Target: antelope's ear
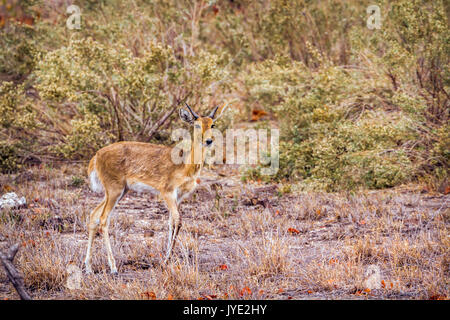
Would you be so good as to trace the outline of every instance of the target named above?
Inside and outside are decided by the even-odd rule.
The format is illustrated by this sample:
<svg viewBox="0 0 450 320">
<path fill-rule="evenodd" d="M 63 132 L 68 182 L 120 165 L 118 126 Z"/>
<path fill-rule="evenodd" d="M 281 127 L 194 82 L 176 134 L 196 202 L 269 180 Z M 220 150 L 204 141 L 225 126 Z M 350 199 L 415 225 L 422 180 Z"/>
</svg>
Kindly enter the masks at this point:
<svg viewBox="0 0 450 320">
<path fill-rule="evenodd" d="M 192 114 L 190 112 L 183 108 L 180 108 L 179 113 L 181 120 L 190 124 L 192 124 L 194 120 L 194 118 Z"/>
</svg>

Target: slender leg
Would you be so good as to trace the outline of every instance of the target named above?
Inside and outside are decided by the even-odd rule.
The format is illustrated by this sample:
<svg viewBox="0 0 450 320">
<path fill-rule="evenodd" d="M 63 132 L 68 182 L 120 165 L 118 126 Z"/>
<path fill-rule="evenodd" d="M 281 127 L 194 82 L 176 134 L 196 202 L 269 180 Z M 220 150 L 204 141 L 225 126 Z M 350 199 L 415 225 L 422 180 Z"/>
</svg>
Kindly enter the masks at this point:
<svg viewBox="0 0 450 320">
<path fill-rule="evenodd" d="M 165 263 L 169 259 L 176 241 L 176 238 L 179 232 L 181 225 L 181 218 L 178 212 L 177 210 L 177 212 L 172 218 L 172 214 L 169 218 L 169 230 L 167 246 L 167 250 L 166 254 Z"/>
<path fill-rule="evenodd" d="M 168 229 L 168 233 L 166 254 L 165 258 L 164 263 L 166 263 L 169 257 L 170 253 L 172 249 L 171 246 L 172 246 L 173 230 L 173 223 L 172 214 L 170 210 L 169 212 Z"/>
<path fill-rule="evenodd" d="M 181 217 L 178 212 L 178 219 L 176 223 L 174 225 L 174 230 L 173 241 L 173 245 L 175 244 L 177 235 L 178 235 L 179 231 L 181 227 Z"/>
<path fill-rule="evenodd" d="M 169 229 L 168 242 L 166 254 L 165 258 L 164 263 L 167 263 L 168 259 L 170 258 L 175 241 L 177 235 L 180 227 L 180 217 L 177 206 L 177 193 L 173 192 L 165 196 L 163 196 L 168 206 L 169 210 Z"/>
<path fill-rule="evenodd" d="M 121 191 L 109 192 L 109 196 L 107 200 L 100 218 L 100 227 L 102 232 L 104 243 L 106 249 L 108 261 L 110 268 L 112 274 L 117 274 L 117 270 L 115 260 L 112 251 L 109 235 L 109 230 L 110 214 L 114 208 L 114 207 L 120 199 L 124 192 L 124 188 Z"/>
<path fill-rule="evenodd" d="M 85 268 L 87 273 L 91 273 L 92 272 L 91 265 L 92 247 L 95 235 L 97 231 L 99 224 L 100 220 L 100 216 L 103 210 L 104 206 L 106 202 L 106 196 L 105 198 L 91 213 L 89 217 L 88 226 L 88 244 L 86 256 L 85 261 Z"/>
</svg>

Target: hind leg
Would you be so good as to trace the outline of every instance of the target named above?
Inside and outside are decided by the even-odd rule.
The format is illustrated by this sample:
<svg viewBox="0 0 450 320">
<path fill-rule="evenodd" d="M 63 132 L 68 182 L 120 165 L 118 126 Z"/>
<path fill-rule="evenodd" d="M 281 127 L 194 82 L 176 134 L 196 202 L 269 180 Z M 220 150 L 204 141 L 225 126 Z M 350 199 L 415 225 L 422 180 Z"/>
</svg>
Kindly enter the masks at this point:
<svg viewBox="0 0 450 320">
<path fill-rule="evenodd" d="M 107 254 L 108 261 L 110 268 L 112 274 L 117 274 L 117 269 L 115 260 L 112 251 L 109 235 L 109 231 L 110 215 L 115 206 L 125 193 L 125 188 L 120 189 L 110 190 L 108 193 L 108 197 L 104 206 L 103 211 L 100 217 L 100 229 L 103 236 L 104 243 Z"/>
<path fill-rule="evenodd" d="M 91 273 L 92 272 L 91 265 L 92 247 L 95 235 L 97 231 L 100 221 L 100 216 L 103 210 L 104 206 L 106 202 L 106 196 L 105 198 L 91 213 L 89 217 L 88 226 L 88 244 L 86 256 L 85 261 L 85 268 L 87 273 Z"/>
</svg>

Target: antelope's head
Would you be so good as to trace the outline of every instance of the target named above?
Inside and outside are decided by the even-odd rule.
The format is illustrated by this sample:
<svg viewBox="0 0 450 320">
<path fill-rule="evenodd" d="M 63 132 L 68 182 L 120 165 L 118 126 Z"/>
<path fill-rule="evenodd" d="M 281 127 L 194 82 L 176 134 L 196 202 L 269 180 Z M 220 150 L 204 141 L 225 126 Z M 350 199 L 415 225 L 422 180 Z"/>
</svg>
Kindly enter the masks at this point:
<svg viewBox="0 0 450 320">
<path fill-rule="evenodd" d="M 187 111 L 184 107 L 180 109 L 180 118 L 184 121 L 194 126 L 194 135 L 197 135 L 201 142 L 203 146 L 207 147 L 212 145 L 213 141 L 214 141 L 212 131 L 210 129 L 214 128 L 214 122 L 220 117 L 216 117 L 217 109 L 218 111 L 219 106 L 215 107 L 208 116 L 201 116 L 194 112 L 186 102 Z M 221 114 L 222 113 L 225 108 L 223 108 Z"/>
</svg>

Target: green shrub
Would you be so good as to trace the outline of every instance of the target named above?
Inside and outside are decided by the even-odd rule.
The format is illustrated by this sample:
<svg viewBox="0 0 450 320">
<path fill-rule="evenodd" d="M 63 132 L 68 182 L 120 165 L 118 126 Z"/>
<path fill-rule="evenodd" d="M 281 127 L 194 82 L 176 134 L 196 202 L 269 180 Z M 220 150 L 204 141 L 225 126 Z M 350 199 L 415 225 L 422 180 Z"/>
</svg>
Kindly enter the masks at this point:
<svg viewBox="0 0 450 320">
<path fill-rule="evenodd" d="M 34 59 L 36 52 L 36 48 L 33 41 L 34 31 L 32 28 L 26 25 L 11 24 L 8 27 L 0 28 L 0 46 L 3 50 L 0 50 L 0 72 L 18 77 L 29 73 L 33 70 L 35 63 Z"/>
<path fill-rule="evenodd" d="M 25 90 L 24 85 L 17 85 L 11 82 L 4 82 L 0 84 L 0 171 L 4 173 L 9 172 L 14 172 L 20 169 L 24 161 L 29 153 L 28 149 L 38 142 L 33 139 L 34 135 L 29 133 L 37 130 L 39 126 L 39 122 L 36 118 L 36 114 L 33 108 L 32 101 L 25 96 Z"/>
<path fill-rule="evenodd" d="M 438 129 L 436 131 L 435 143 L 433 145 L 433 150 L 432 154 L 433 158 L 431 163 L 438 164 L 442 165 L 443 167 L 448 168 L 450 161 L 450 124 L 447 123 Z"/>
<path fill-rule="evenodd" d="M 24 85 L 17 85 L 12 82 L 6 82 L 6 81 L 0 84 L 0 128 L 3 128 L 11 130 L 22 130 L 26 128 L 33 128 L 37 126 L 35 119 L 35 115 L 30 100 L 25 97 L 25 92 Z"/>
<path fill-rule="evenodd" d="M 418 120 L 424 109 L 423 101 L 419 98 L 414 98 L 403 92 L 394 92 L 389 87 L 388 80 L 380 81 L 381 88 L 374 88 L 372 80 L 366 79 L 364 73 L 356 70 L 347 70 L 331 65 L 326 65 L 313 72 L 300 63 L 287 63 L 283 59 L 256 66 L 247 76 L 247 83 L 253 99 L 265 102 L 278 117 L 281 129 L 280 158 L 280 169 L 274 179 L 302 180 L 306 184 L 330 191 L 363 187 L 372 188 L 382 188 L 394 186 L 408 181 L 418 173 L 418 168 L 409 156 L 410 152 L 408 142 L 418 140 Z"/>
<path fill-rule="evenodd" d="M 370 31 L 362 24 L 353 24 L 348 33 L 352 61 L 356 67 L 343 67 L 336 64 L 339 60 L 330 50 L 326 55 L 320 46 L 306 41 L 303 49 L 308 52 L 309 60 L 302 62 L 293 61 L 291 53 L 249 65 L 243 77 L 251 103 L 260 103 L 276 115 L 281 128 L 280 159 L 280 169 L 274 179 L 301 180 L 306 185 L 331 191 L 358 188 L 386 188 L 410 181 L 421 175 L 433 174 L 434 168 L 441 167 L 448 169 L 448 143 L 444 128 L 448 126 L 448 84 L 445 77 L 448 73 L 448 59 L 449 45 L 443 2 L 411 1 L 381 2 L 383 17 L 382 31 Z M 272 8 L 277 15 L 289 16 L 290 3 L 283 8 Z M 254 167 L 247 174 L 253 176 L 258 175 Z M 288 28 L 295 30 L 295 26 L 287 19 Z M 326 17 L 326 9 L 322 8 L 315 14 L 319 14 L 321 9 Z"/>
<path fill-rule="evenodd" d="M 194 104 L 199 113 L 209 108 L 204 102 L 211 84 L 223 78 L 224 72 L 218 67 L 223 58 L 201 51 L 191 57 L 186 57 L 184 62 L 177 59 L 171 47 L 160 44 L 151 43 L 148 50 L 139 57 L 135 57 L 131 51 L 122 46 L 112 47 L 104 45 L 90 38 L 71 41 L 69 46 L 47 53 L 39 63 L 36 71 L 37 87 L 43 100 L 54 109 L 60 108 L 62 112 L 72 112 L 78 115 L 72 122 L 71 130 L 58 148 L 65 157 L 82 157 L 108 142 L 116 140 L 134 140 L 149 141 L 163 124 L 166 125 L 176 118 L 176 111 L 182 101 L 187 99 L 199 102 Z M 166 123 L 160 121 L 170 114 Z M 218 87 L 224 87 L 228 83 L 224 81 Z"/>
<path fill-rule="evenodd" d="M 83 185 L 85 182 L 84 178 L 79 176 L 72 176 L 71 180 L 69 184 L 71 186 L 77 188 Z"/>
<path fill-rule="evenodd" d="M 5 141 L 0 141 L 0 173 L 11 173 L 15 172 L 21 168 L 21 165 L 19 161 L 19 153 L 16 146 Z"/>
<path fill-rule="evenodd" d="M 70 133 L 66 136 L 64 142 L 56 146 L 55 147 L 55 151 L 67 158 L 72 158 L 76 157 L 87 158 L 97 150 L 105 145 L 109 142 L 107 135 L 103 134 L 98 117 L 93 114 L 86 114 L 83 119 L 75 119 L 71 121 L 72 128 Z"/>
<path fill-rule="evenodd" d="M 3 6 L 0 8 L 2 19 L 0 19 L 0 49 L 0 74 L 7 74 L 9 79 L 19 79 L 29 74 L 33 69 L 35 65 L 35 59 L 40 49 L 40 45 L 38 40 L 42 35 L 38 34 L 42 31 L 38 30 L 30 24 L 31 20 L 35 21 L 36 15 L 32 8 L 41 5 L 40 0 L 24 0 L 22 1 L 3 1 Z M 22 22 L 25 16 L 30 20 L 26 23 Z"/>
<path fill-rule="evenodd" d="M 201 31 L 209 41 L 219 44 L 233 55 L 240 53 L 237 59 L 240 64 L 245 64 L 246 61 L 262 61 L 266 59 L 272 59 L 278 55 L 286 55 L 290 59 L 302 62 L 309 67 L 315 67 L 318 63 L 317 59 L 330 59 L 340 64 L 346 64 L 349 59 L 349 46 L 348 31 L 350 26 L 355 25 L 362 26 L 365 21 L 363 16 L 368 4 L 360 1 L 342 1 L 338 0 L 320 1 L 290 0 L 254 1 L 244 0 L 231 2 L 223 0 L 217 2 L 221 10 L 212 23 Z"/>
<path fill-rule="evenodd" d="M 376 1 L 381 10 L 382 28 L 371 30 L 366 27 L 368 2 L 360 1 L 311 1 L 307 0 L 235 1 L 221 0 L 196 3 L 175 0 L 89 1 L 78 4 L 82 11 L 82 29 L 70 30 L 65 27 L 67 15 L 55 13 L 54 6 L 45 1 L 38 5 L 43 17 L 31 27 L 12 23 L 0 30 L 0 77 L 25 80 L 21 85 L 5 82 L 0 85 L 0 139 L 13 142 L 22 163 L 27 157 L 85 159 L 103 145 L 120 140 L 136 140 L 169 144 L 170 131 L 178 123 L 177 108 L 184 98 L 201 114 L 218 104 L 235 102 L 242 110 L 230 108 L 216 126 L 220 129 L 230 127 L 238 113 L 250 113 L 253 108 L 263 109 L 276 118 L 258 126 L 272 125 L 274 120 L 280 129 L 280 169 L 275 176 L 262 176 L 259 167 L 250 168 L 242 178 L 284 181 L 289 184 L 300 181 L 302 186 L 330 190 L 391 187 L 429 175 L 440 181 L 448 177 L 449 155 L 449 36 L 445 2 L 421 0 Z"/>
</svg>

